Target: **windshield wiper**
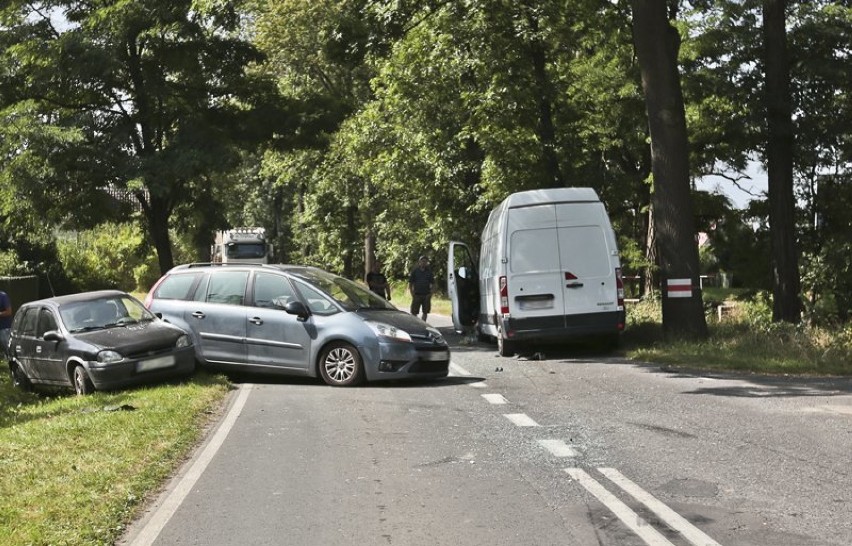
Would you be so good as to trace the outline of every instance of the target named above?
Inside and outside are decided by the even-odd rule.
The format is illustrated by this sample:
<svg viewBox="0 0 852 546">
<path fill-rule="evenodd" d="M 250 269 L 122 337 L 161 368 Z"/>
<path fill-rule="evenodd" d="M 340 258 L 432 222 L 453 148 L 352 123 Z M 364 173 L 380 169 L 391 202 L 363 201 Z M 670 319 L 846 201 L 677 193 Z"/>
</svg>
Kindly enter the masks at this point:
<svg viewBox="0 0 852 546">
<path fill-rule="evenodd" d="M 85 326 L 71 330 L 70 329 L 70 333 L 78 333 L 85 332 L 102 329 L 104 328 L 104 326 L 88 325 L 89 326 Z"/>
</svg>

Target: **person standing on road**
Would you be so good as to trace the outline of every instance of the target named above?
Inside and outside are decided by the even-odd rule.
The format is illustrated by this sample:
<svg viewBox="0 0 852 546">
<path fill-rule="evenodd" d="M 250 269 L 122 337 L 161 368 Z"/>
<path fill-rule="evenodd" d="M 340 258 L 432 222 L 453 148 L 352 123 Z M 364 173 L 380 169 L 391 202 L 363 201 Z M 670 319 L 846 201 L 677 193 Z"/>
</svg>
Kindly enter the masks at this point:
<svg viewBox="0 0 852 546">
<path fill-rule="evenodd" d="M 9 350 L 10 334 L 12 322 L 12 308 L 11 301 L 8 295 L 5 291 L 0 290 L 0 344 L 2 344 L 3 357 L 8 361 L 9 357 Z"/>
<path fill-rule="evenodd" d="M 366 276 L 366 282 L 370 290 L 389 301 L 391 300 L 391 291 L 386 277 L 380 271 L 381 264 L 378 262 L 374 262 L 371 271 Z"/>
<path fill-rule="evenodd" d="M 431 309 L 431 297 L 434 285 L 434 276 L 429 266 L 429 259 L 425 256 L 421 256 L 418 261 L 418 265 L 412 271 L 409 278 L 409 291 L 412 297 L 411 309 L 411 313 L 416 316 L 420 313 L 422 320 L 426 321 L 428 314 Z"/>
</svg>

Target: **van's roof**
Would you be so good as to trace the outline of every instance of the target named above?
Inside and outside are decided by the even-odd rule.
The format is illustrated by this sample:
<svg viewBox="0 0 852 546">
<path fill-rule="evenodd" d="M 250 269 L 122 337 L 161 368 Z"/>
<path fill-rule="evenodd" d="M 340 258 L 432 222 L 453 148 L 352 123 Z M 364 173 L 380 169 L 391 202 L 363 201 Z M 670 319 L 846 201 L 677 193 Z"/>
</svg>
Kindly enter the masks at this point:
<svg viewBox="0 0 852 546">
<path fill-rule="evenodd" d="M 547 203 L 574 202 L 599 202 L 600 200 L 594 189 L 585 187 L 565 187 L 561 188 L 540 189 L 525 191 L 512 194 L 506 198 L 506 204 L 508 208 L 522 207 L 536 204 Z"/>
</svg>

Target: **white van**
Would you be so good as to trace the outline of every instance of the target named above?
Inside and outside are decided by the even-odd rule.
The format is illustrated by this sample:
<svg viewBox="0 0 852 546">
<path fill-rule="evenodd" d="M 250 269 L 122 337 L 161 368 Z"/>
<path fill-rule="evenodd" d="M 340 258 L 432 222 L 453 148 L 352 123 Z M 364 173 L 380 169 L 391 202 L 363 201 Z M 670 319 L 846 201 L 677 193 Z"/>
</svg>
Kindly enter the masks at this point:
<svg viewBox="0 0 852 546">
<path fill-rule="evenodd" d="M 625 321 L 624 292 L 616 239 L 603 203 L 592 188 L 558 188 L 526 191 L 512 194 L 492 211 L 481 237 L 478 266 L 467 244 L 451 241 L 448 256 L 448 291 L 453 307 L 453 321 L 457 332 L 475 324 L 479 339 L 495 338 L 502 357 L 514 354 L 519 344 L 532 348 L 537 341 L 557 341 L 569 338 L 600 336 L 616 345 Z"/>
</svg>

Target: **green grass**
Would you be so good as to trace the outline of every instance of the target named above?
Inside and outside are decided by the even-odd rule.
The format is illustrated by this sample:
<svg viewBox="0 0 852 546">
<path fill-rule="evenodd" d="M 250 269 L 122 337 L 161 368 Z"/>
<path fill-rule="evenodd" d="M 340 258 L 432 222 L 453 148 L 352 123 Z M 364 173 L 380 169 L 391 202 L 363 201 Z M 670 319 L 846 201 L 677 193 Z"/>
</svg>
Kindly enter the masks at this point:
<svg viewBox="0 0 852 546">
<path fill-rule="evenodd" d="M 31 394 L 15 390 L 5 372 L 0 381 L 0 545 L 9 546 L 40 544 L 85 545 L 112 545 L 143 502 L 174 471 L 201 436 L 204 427 L 219 407 L 229 388 L 228 382 L 222 377 L 198 373 L 189 381 L 79 397 L 63 393 Z"/>
</svg>

